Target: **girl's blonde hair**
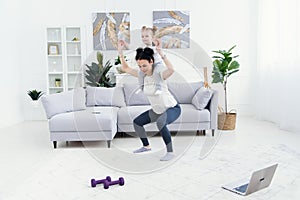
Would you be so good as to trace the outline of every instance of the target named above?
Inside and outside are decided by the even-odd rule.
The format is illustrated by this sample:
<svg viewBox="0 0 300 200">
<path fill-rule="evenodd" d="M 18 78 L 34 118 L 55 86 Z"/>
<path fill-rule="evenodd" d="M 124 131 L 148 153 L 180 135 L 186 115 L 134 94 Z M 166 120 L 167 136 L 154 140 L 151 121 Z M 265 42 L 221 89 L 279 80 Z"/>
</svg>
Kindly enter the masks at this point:
<svg viewBox="0 0 300 200">
<path fill-rule="evenodd" d="M 157 27 L 155 26 L 151 27 L 153 28 L 150 27 L 142 26 L 141 31 L 151 31 L 153 36 L 154 36 L 156 31 L 157 31 Z"/>
</svg>

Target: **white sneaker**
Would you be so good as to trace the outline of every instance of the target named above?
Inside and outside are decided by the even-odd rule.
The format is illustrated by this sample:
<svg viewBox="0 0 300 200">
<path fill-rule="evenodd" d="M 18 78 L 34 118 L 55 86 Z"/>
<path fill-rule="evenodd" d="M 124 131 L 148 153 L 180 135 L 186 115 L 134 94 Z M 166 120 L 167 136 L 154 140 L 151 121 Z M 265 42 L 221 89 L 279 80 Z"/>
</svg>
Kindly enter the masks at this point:
<svg viewBox="0 0 300 200">
<path fill-rule="evenodd" d="M 142 90 L 140 88 L 134 93 L 136 94 L 140 93 Z"/>
<path fill-rule="evenodd" d="M 138 149 L 133 151 L 133 153 L 141 153 L 149 151 L 151 151 L 151 148 L 143 147 L 142 147 Z"/>
<path fill-rule="evenodd" d="M 162 161 L 168 161 L 174 158 L 175 156 L 176 155 L 172 152 L 168 152 L 164 155 L 166 156 L 164 156 L 159 160 Z"/>
<path fill-rule="evenodd" d="M 160 90 L 156 90 L 154 94 L 154 95 L 158 95 L 162 94 L 162 91 Z"/>
</svg>

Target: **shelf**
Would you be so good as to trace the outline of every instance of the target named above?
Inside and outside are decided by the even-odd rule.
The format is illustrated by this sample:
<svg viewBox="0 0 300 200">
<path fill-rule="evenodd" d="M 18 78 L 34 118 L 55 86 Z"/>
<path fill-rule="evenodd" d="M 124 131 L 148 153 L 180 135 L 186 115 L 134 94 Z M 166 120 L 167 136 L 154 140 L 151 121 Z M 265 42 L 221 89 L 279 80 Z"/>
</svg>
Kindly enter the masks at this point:
<svg viewBox="0 0 300 200">
<path fill-rule="evenodd" d="M 61 54 L 55 55 L 48 54 L 48 57 L 62 57 L 62 55 Z"/>
<path fill-rule="evenodd" d="M 81 73 L 83 72 L 78 71 L 69 71 L 68 74 L 73 75 L 83 74 Z"/>
<path fill-rule="evenodd" d="M 57 40 L 50 40 L 46 42 L 50 43 L 61 43 L 63 41 Z"/>
<path fill-rule="evenodd" d="M 80 54 L 76 55 L 78 54 L 69 54 L 66 56 L 71 57 L 81 57 L 81 55 Z"/>
<path fill-rule="evenodd" d="M 51 27 L 46 29 L 46 33 L 47 35 L 46 39 L 47 53 L 46 60 L 47 58 L 47 86 L 49 94 L 66 91 L 73 88 L 78 87 L 84 87 L 84 73 L 82 69 L 82 62 L 84 59 L 85 49 L 81 49 L 86 46 L 82 43 L 86 40 L 84 40 L 85 33 L 82 29 L 82 27 L 69 27 L 64 26 L 60 27 Z M 60 83 L 57 83 L 56 79 L 60 79 Z M 78 40 L 71 41 L 76 38 Z"/>
<path fill-rule="evenodd" d="M 52 71 L 47 73 L 50 75 L 52 75 L 63 74 L 63 72 L 58 72 Z"/>
<path fill-rule="evenodd" d="M 73 43 L 77 44 L 81 42 L 82 41 L 67 41 L 67 43 Z"/>
</svg>

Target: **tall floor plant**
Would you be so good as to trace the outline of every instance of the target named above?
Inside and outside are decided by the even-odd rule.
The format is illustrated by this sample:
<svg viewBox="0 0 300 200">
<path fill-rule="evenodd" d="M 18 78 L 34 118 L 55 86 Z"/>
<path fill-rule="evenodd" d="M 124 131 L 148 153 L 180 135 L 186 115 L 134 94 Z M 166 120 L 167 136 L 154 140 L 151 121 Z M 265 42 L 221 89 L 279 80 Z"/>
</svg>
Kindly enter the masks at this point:
<svg viewBox="0 0 300 200">
<path fill-rule="evenodd" d="M 224 50 L 212 51 L 215 53 L 220 54 L 216 56 L 211 57 L 215 59 L 213 62 L 212 81 L 212 83 L 222 83 L 225 94 L 225 110 L 226 114 L 228 113 L 227 100 L 227 86 L 228 78 L 233 74 L 239 71 L 239 63 L 235 60 L 233 60 L 239 56 L 239 55 L 232 56 L 232 55 L 231 51 L 237 46 L 235 45 L 228 50 Z"/>
</svg>

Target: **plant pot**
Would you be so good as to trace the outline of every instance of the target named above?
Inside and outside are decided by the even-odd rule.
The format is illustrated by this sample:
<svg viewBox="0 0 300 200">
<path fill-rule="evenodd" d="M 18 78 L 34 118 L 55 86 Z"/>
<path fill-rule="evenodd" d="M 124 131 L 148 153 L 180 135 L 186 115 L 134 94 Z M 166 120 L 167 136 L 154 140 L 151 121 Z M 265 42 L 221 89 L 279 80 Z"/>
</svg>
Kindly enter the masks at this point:
<svg viewBox="0 0 300 200">
<path fill-rule="evenodd" d="M 61 87 L 61 80 L 55 80 L 55 87 Z"/>
<path fill-rule="evenodd" d="M 31 103 L 32 107 L 36 108 L 39 107 L 40 102 L 38 101 L 40 100 L 32 100 Z"/>
<path fill-rule="evenodd" d="M 236 119 L 237 113 L 231 113 L 231 112 L 226 114 L 226 113 L 223 112 L 218 114 L 218 129 L 221 130 L 233 130 L 235 129 Z"/>
</svg>

